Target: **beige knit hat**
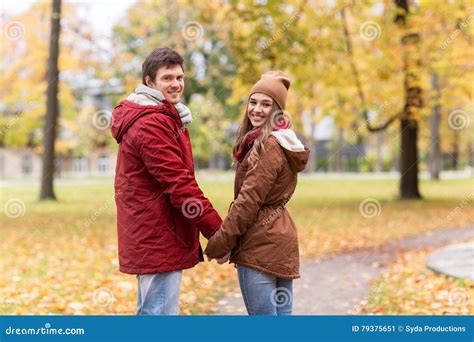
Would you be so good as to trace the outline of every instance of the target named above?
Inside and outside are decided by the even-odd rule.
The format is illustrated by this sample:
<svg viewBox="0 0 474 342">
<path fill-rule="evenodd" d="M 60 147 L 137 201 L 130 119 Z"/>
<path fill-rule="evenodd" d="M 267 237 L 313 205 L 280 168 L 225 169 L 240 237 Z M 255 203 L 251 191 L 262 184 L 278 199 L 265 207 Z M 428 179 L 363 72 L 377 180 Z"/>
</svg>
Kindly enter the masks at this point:
<svg viewBox="0 0 474 342">
<path fill-rule="evenodd" d="M 255 93 L 262 93 L 269 96 L 276 102 L 280 109 L 284 110 L 286 106 L 287 93 L 291 82 L 287 74 L 281 71 L 269 71 L 263 74 L 260 79 L 251 89 L 249 97 Z"/>
</svg>

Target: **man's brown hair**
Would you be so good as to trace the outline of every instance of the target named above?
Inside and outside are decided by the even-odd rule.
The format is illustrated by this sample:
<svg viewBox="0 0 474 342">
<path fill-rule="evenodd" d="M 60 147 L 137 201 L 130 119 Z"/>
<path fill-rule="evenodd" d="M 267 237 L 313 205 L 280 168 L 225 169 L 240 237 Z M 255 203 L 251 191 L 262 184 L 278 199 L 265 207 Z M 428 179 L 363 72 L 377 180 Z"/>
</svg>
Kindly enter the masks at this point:
<svg viewBox="0 0 474 342">
<path fill-rule="evenodd" d="M 184 70 L 183 64 L 184 62 L 183 58 L 177 52 L 173 50 L 168 47 L 163 47 L 159 48 L 156 48 L 149 54 L 145 60 L 142 65 L 142 83 L 146 86 L 146 76 L 149 76 L 153 83 L 156 77 L 157 72 L 160 67 L 168 67 L 178 65 Z"/>
</svg>

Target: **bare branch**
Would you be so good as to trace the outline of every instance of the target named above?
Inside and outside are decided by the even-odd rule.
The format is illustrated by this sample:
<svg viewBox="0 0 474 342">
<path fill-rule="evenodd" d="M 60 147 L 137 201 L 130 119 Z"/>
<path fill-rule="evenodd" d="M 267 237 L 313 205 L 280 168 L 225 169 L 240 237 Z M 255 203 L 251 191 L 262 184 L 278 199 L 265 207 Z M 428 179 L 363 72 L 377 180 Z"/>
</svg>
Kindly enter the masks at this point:
<svg viewBox="0 0 474 342">
<path fill-rule="evenodd" d="M 340 11 L 343 27 L 343 31 L 346 43 L 346 49 L 349 57 L 349 61 L 351 69 L 354 79 L 359 99 L 362 105 L 362 111 L 363 115 L 368 131 L 375 132 L 384 130 L 390 126 L 395 120 L 401 116 L 401 113 L 398 113 L 389 118 L 384 124 L 377 127 L 372 127 L 368 115 L 368 108 L 365 95 L 363 89 L 360 79 L 360 75 L 356 66 L 353 51 L 352 41 L 350 35 L 347 23 L 347 20 L 344 7 Z"/>
</svg>

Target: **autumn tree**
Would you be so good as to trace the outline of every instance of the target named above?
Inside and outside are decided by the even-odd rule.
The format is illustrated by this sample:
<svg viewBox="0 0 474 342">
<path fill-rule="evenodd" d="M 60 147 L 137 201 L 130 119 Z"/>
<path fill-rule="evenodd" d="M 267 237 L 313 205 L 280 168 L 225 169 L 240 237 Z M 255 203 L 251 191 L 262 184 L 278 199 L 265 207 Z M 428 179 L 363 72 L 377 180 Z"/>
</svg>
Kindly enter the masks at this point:
<svg viewBox="0 0 474 342">
<path fill-rule="evenodd" d="M 238 113 L 238 106 L 226 103 L 231 93 L 230 80 L 235 73 L 235 64 L 226 50 L 227 46 L 220 33 L 226 24 L 223 9 L 227 6 L 217 1 L 199 2 L 175 2 L 157 1 L 155 2 L 140 2 L 131 6 L 125 19 L 116 25 L 113 30 L 114 45 L 116 50 L 113 58 L 116 62 L 103 69 L 103 75 L 120 79 L 124 85 L 124 96 L 132 91 L 141 81 L 141 63 L 154 48 L 167 46 L 179 52 L 184 57 L 185 77 L 185 85 L 184 102 L 189 105 L 194 95 L 199 94 L 192 106 L 195 119 L 190 128 L 193 132 L 193 146 L 196 157 L 208 160 L 215 154 L 230 154 L 230 149 L 227 143 L 224 150 L 211 150 L 208 144 L 201 144 L 197 141 L 207 141 L 209 136 L 202 135 L 208 129 L 195 127 L 204 123 L 211 123 L 218 119 L 225 127 Z M 219 129 L 212 134 L 218 142 L 227 137 L 227 131 Z M 222 111 L 221 113 L 209 111 L 210 108 Z"/>
<path fill-rule="evenodd" d="M 45 119 L 43 139 L 43 161 L 40 196 L 40 200 L 51 199 L 56 199 L 53 187 L 53 183 L 55 168 L 55 143 L 57 131 L 57 123 L 59 115 L 58 97 L 58 85 L 59 71 L 58 67 L 59 47 L 60 26 L 61 14 L 61 0 L 53 0 L 51 19 L 51 31 L 48 63 L 46 76 L 48 85 L 46 93 L 47 99 L 46 115 Z"/>
<path fill-rule="evenodd" d="M 0 66 L 0 95 L 2 108 L 0 118 L 0 145 L 9 148 L 29 148 L 39 155 L 43 152 L 43 138 L 47 98 L 48 79 L 47 72 L 49 53 L 48 43 L 51 37 L 51 22 L 52 2 L 38 2 L 23 12 L 5 18 L 6 37 L 0 46 L 3 62 Z M 97 66 L 97 54 L 92 52 L 95 47 L 93 43 L 96 38 L 91 33 L 90 28 L 79 14 L 77 4 L 61 3 L 61 31 L 58 48 L 61 52 L 58 56 L 58 69 L 62 71 L 58 80 L 58 104 L 61 114 L 57 119 L 55 146 L 56 167 L 65 157 L 74 155 L 78 145 L 83 143 L 82 138 L 78 139 L 71 134 L 79 130 L 77 121 L 83 95 L 77 91 L 79 80 L 92 77 L 93 71 Z M 91 122 L 93 112 L 89 112 L 87 120 Z"/>
</svg>

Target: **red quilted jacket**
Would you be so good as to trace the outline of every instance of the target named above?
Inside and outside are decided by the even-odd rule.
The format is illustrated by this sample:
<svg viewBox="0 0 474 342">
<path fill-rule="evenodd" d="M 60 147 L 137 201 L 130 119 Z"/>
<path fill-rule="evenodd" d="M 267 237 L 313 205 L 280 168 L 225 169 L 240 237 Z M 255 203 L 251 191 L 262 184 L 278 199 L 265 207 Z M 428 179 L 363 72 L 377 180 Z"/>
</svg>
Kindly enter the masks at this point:
<svg viewBox="0 0 474 342">
<path fill-rule="evenodd" d="M 115 199 L 117 210 L 118 239 L 120 271 L 130 274 L 148 274 L 173 271 L 190 268 L 203 260 L 202 250 L 199 241 L 199 232 L 209 239 L 220 226 L 222 220 L 207 198 L 203 194 L 195 179 L 192 152 L 188 131 L 182 124 L 178 113 L 172 104 L 165 101 L 160 105 L 141 105 L 127 100 L 121 102 L 113 111 L 111 128 L 113 136 L 119 145 L 116 168 L 115 183 Z"/>
</svg>

